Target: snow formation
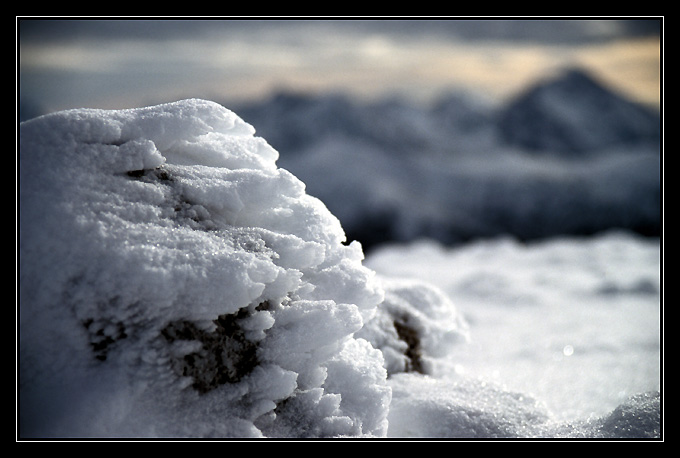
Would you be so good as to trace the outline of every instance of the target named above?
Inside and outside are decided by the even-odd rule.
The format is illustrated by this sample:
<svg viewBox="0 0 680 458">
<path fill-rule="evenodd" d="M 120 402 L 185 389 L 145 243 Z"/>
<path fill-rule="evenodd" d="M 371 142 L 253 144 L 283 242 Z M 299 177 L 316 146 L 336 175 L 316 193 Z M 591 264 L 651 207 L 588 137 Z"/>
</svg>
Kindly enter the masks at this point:
<svg viewBox="0 0 680 458">
<path fill-rule="evenodd" d="M 436 361 L 467 338 L 468 326 L 443 292 L 425 281 L 386 279 L 363 265 L 362 245 L 346 242 L 342 226 L 321 201 L 307 194 L 303 182 L 276 165 L 278 154 L 251 126 L 217 103 L 199 100 L 187 100 L 153 107 L 115 111 L 80 109 L 46 115 L 20 124 L 19 210 L 19 437 L 217 437 L 224 438 L 399 437 L 522 437 L 540 435 L 574 435 L 573 430 L 545 429 L 548 414 L 532 399 L 470 380 L 444 380 L 436 378 Z M 623 431 L 632 435 L 658 435 L 659 394 L 635 398 L 589 429 L 579 429 L 577 433 L 601 438 Z"/>
<path fill-rule="evenodd" d="M 362 263 L 363 254 L 359 243 L 343 244 L 345 236 L 339 222 L 320 201 L 307 195 L 303 183 L 275 164 L 278 153 L 232 112 L 212 102 L 190 100 L 149 108 L 117 111 L 75 110 L 48 115 L 23 123 L 20 129 L 20 412 L 22 436 L 198 436 L 245 437 L 384 436 L 390 396 L 381 352 L 353 334 L 372 318 L 385 293 Z"/>
</svg>

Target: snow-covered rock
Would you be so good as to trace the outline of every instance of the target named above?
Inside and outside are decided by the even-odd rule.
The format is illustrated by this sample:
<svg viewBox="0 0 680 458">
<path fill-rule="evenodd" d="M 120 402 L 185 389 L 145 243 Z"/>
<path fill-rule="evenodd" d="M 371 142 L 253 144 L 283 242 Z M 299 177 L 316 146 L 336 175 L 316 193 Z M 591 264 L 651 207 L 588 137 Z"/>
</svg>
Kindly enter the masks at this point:
<svg viewBox="0 0 680 458">
<path fill-rule="evenodd" d="M 467 324 L 449 298 L 438 288 L 429 282 L 410 278 L 396 278 L 379 277 L 385 292 L 385 299 L 378 308 L 376 315 L 355 335 L 365 339 L 382 351 L 389 376 L 406 372 L 413 372 L 427 375 L 434 374 L 437 361 L 445 357 L 454 346 L 467 341 L 468 333 Z"/>
<path fill-rule="evenodd" d="M 386 432 L 390 394 L 381 352 L 354 335 L 374 314 L 384 295 L 372 272 L 362 266 L 363 251 L 357 243 L 344 244 L 345 236 L 338 221 L 319 200 L 306 194 L 304 183 L 276 165 L 277 152 L 234 113 L 217 104 L 197 99 L 152 107 L 117 111 L 78 109 L 48 115 L 20 124 L 19 302 L 20 434 L 25 437 L 197 436 L 244 437 L 279 436 L 383 436 Z"/>
</svg>

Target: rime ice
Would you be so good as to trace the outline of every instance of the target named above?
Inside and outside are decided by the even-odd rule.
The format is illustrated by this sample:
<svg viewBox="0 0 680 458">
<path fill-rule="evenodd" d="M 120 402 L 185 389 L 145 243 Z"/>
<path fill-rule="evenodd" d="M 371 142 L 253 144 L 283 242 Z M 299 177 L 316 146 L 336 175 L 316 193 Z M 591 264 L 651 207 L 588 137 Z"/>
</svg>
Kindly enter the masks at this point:
<svg viewBox="0 0 680 458">
<path fill-rule="evenodd" d="M 383 436 L 390 396 L 381 352 L 353 336 L 374 313 L 384 294 L 362 263 L 363 254 L 357 243 L 345 245 L 341 226 L 320 201 L 305 194 L 304 183 L 274 164 L 279 154 L 232 112 L 216 104 L 196 99 L 154 107 L 120 111 L 74 110 L 41 117 L 20 125 L 20 258 L 20 325 L 21 431 L 27 436 L 237 436 Z"/>
</svg>

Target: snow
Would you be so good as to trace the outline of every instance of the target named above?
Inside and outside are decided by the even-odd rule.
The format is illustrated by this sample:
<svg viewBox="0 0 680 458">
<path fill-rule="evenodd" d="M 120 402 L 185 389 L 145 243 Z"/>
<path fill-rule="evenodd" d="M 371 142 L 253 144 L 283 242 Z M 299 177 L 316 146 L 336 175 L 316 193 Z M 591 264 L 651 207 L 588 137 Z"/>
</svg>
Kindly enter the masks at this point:
<svg viewBox="0 0 680 458">
<path fill-rule="evenodd" d="M 459 435 L 485 434 L 509 437 L 516 435 L 559 437 L 606 437 L 617 432 L 595 423 L 626 403 L 628 398 L 642 393 L 640 410 L 659 403 L 661 361 L 660 250 L 658 239 L 648 239 L 625 232 L 614 231 L 590 238 L 567 237 L 526 245 L 507 238 L 475 243 L 452 249 L 430 240 L 379 248 L 366 258 L 365 264 L 384 278 L 429 281 L 455 300 L 456 308 L 468 325 L 469 342 L 451 348 L 445 359 L 438 360 L 434 373 L 436 377 L 426 382 L 403 373 L 392 382 L 393 398 L 390 414 L 390 434 L 441 435 L 450 434 L 451 424 L 463 428 L 456 416 L 476 411 L 486 415 L 496 412 L 513 420 L 494 433 L 490 428 L 502 426 L 470 423 L 471 432 L 460 431 Z M 422 418 L 422 426 L 406 420 L 395 432 L 401 408 L 405 412 L 422 411 L 419 416 L 440 418 L 450 429 L 434 432 Z M 653 415 L 641 415 L 641 419 L 658 419 L 659 412 L 652 409 Z M 408 393 L 418 393 L 415 399 Z"/>
<path fill-rule="evenodd" d="M 75 110 L 46 116 L 21 124 L 20 189 L 20 357 L 22 433 L 31 436 L 259 436 L 292 430 L 294 435 L 382 435 L 385 431 L 389 392 L 379 351 L 355 343 L 352 335 L 373 315 L 384 294 L 373 283 L 373 274 L 361 265 L 362 251 L 356 243 L 343 246 L 344 235 L 337 219 L 316 199 L 305 194 L 304 184 L 275 165 L 277 153 L 235 114 L 211 102 L 193 100 L 144 109 L 119 111 Z M 358 391 L 352 395 L 371 399 L 375 405 L 341 400 L 349 382 Z"/>
<path fill-rule="evenodd" d="M 564 240 L 528 248 L 505 239 L 453 251 L 434 242 L 384 248 L 365 258 L 360 243 L 347 240 L 339 220 L 290 172 L 277 166 L 278 152 L 237 114 L 214 102 L 194 99 L 150 107 L 115 111 L 76 109 L 42 116 L 20 124 L 19 198 L 19 435 L 23 438 L 141 437 L 226 438 L 320 438 L 461 437 L 484 438 L 566 437 L 660 437 L 659 354 L 659 243 L 612 233 L 585 244 Z"/>
</svg>

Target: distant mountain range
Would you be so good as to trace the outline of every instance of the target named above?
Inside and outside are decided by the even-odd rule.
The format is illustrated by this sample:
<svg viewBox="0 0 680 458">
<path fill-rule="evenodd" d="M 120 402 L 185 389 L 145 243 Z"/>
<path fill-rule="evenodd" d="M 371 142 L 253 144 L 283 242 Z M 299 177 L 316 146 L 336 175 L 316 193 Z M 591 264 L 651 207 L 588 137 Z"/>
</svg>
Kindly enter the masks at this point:
<svg viewBox="0 0 680 458">
<path fill-rule="evenodd" d="M 528 89 L 500 108 L 466 93 L 450 94 L 428 108 L 417 107 L 396 99 L 362 104 L 343 95 L 278 94 L 265 101 L 232 108 L 280 153 L 279 164 L 305 181 L 309 193 L 322 199 L 334 214 L 339 217 L 350 238 L 357 238 L 367 247 L 387 241 L 403 241 L 421 237 L 431 237 L 452 244 L 480 237 L 510 235 L 526 241 L 565 234 L 589 234 L 613 228 L 629 229 L 646 235 L 660 236 L 661 171 L 660 166 L 661 122 L 659 113 L 627 99 L 607 88 L 584 71 L 573 69 Z"/>
<path fill-rule="evenodd" d="M 570 69 L 554 79 L 544 81 L 524 91 L 500 109 L 462 92 L 443 96 L 429 109 L 415 107 L 397 99 L 361 104 L 342 94 L 313 95 L 300 93 L 280 92 L 266 100 L 235 107 L 240 116 L 256 127 L 258 133 L 284 154 L 292 154 L 328 137 L 349 137 L 366 141 L 395 152 L 411 151 L 424 148 L 448 148 L 441 145 L 458 145 L 462 138 L 471 138 L 476 144 L 481 141 L 477 134 L 492 136 L 496 147 L 514 147 L 542 153 L 586 153 L 613 147 L 646 144 L 659 145 L 661 136 L 659 112 L 629 100 L 607 88 L 582 69 Z"/>
</svg>

